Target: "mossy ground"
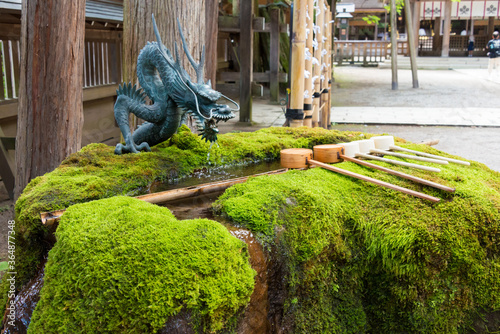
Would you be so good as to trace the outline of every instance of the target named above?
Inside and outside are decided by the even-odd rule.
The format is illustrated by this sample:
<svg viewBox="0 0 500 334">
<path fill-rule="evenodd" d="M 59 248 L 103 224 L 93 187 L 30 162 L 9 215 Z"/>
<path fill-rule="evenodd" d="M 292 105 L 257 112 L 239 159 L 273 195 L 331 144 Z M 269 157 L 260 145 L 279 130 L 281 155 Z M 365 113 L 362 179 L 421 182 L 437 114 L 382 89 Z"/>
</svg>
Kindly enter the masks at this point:
<svg viewBox="0 0 500 334">
<path fill-rule="evenodd" d="M 280 247 L 288 268 L 287 272 L 288 296 L 284 306 L 285 321 L 293 324 L 293 333 L 461 333 L 469 331 L 473 318 L 484 311 L 500 311 L 500 174 L 476 163 L 469 167 L 451 164 L 443 167 L 440 174 L 411 170 L 411 174 L 432 180 L 456 188 L 456 193 L 450 194 L 345 161 L 335 166 L 442 198 L 441 202 L 436 204 L 319 168 L 253 179 L 228 189 L 215 204 L 216 211 L 255 232 L 263 242 Z M 431 148 L 400 144 L 409 148 L 443 154 Z M 390 168 L 405 171 L 403 167 L 399 168 L 379 163 Z"/>
<path fill-rule="evenodd" d="M 210 333 L 222 329 L 248 301 L 253 290 L 254 280 L 245 243 L 234 237 L 219 223 L 205 219 L 178 221 L 167 208 L 157 206 L 129 197 L 115 197 L 72 206 L 64 213 L 56 233 L 57 241 L 48 256 L 41 298 L 34 312 L 28 333 L 154 333 L 164 326 L 167 319 L 185 309 L 192 313 L 199 327 Z"/>
</svg>

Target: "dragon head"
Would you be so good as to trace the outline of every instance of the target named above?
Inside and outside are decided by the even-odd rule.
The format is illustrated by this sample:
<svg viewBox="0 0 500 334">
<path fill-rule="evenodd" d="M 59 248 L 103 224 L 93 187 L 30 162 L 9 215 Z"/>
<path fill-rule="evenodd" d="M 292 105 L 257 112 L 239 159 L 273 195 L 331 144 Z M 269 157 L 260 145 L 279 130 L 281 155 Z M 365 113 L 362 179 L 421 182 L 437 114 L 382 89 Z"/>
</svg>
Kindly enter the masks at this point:
<svg viewBox="0 0 500 334">
<path fill-rule="evenodd" d="M 235 117 L 233 111 L 239 111 L 239 105 L 235 102 L 212 88 L 210 80 L 206 83 L 203 78 L 203 70 L 205 55 L 205 49 L 203 46 L 200 62 L 196 64 L 188 49 L 179 20 L 178 21 L 179 31 L 181 38 L 184 52 L 196 72 L 197 79 L 196 83 L 192 82 L 188 74 L 180 65 L 177 44 L 175 44 L 176 61 L 174 63 L 166 47 L 162 43 L 153 15 L 153 23 L 154 29 L 157 39 L 159 50 L 170 66 L 176 71 L 179 76 L 180 80 L 187 90 L 182 102 L 182 107 L 195 117 L 200 134 L 205 141 L 216 142 L 218 130 L 216 124 L 221 121 L 226 121 Z M 228 105 L 218 104 L 216 103 L 222 96 L 235 105 L 237 109 L 231 109 Z"/>
</svg>

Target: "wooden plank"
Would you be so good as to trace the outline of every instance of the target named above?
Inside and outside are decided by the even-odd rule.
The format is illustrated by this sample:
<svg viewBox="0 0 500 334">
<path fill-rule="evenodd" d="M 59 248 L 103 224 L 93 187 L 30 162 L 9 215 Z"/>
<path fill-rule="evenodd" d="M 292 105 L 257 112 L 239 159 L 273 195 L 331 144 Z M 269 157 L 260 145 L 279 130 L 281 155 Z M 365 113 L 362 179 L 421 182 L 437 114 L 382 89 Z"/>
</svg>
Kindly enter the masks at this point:
<svg viewBox="0 0 500 334">
<path fill-rule="evenodd" d="M 240 40 L 239 57 L 241 66 L 240 91 L 240 116 L 239 118 L 240 122 L 250 123 L 252 120 L 252 87 L 251 83 L 253 82 L 253 39 L 254 35 L 252 23 L 253 19 L 253 7 L 251 1 L 242 1 L 240 4 Z"/>
<path fill-rule="evenodd" d="M 108 44 L 109 46 L 108 59 L 109 69 L 110 79 L 110 83 L 118 83 L 120 78 L 119 73 L 119 69 L 118 65 L 119 65 L 118 45 L 117 41 L 113 41 Z"/>
<path fill-rule="evenodd" d="M 117 39 L 122 39 L 123 32 L 119 31 L 102 30 L 94 29 L 86 29 L 85 34 L 85 41 L 92 40 L 111 41 Z"/>
<path fill-rule="evenodd" d="M 104 85 L 100 86 L 88 87 L 83 89 L 83 102 L 99 99 L 108 97 L 112 96 L 116 96 L 116 91 L 118 88 L 118 84 L 112 84 L 108 85 Z"/>
<path fill-rule="evenodd" d="M 14 178 L 15 163 L 8 151 L 5 147 L 2 141 L 0 139 L 0 175 L 10 198 L 14 198 L 14 192 L 15 176 Z M 0 138 L 5 136 L 4 135 L 3 131 L 0 127 Z"/>
<path fill-rule="evenodd" d="M 240 17 L 232 16 L 218 16 L 219 30 L 221 32 L 231 32 L 235 33 L 240 32 Z M 252 25 L 252 29 L 256 32 L 265 32 L 265 19 L 262 17 L 255 17 L 251 19 Z"/>
<path fill-rule="evenodd" d="M 239 84 L 233 83 L 218 83 L 216 86 L 217 91 L 219 91 L 224 94 L 226 95 L 230 95 L 237 96 L 239 93 Z M 252 96 L 263 96 L 263 86 L 254 82 L 252 82 L 251 87 L 251 92 Z"/>
<path fill-rule="evenodd" d="M 19 39 L 20 37 L 21 29 L 21 25 L 19 24 L 4 23 L 0 23 L 0 38 L 1 40 L 8 39 Z"/>
<path fill-rule="evenodd" d="M 0 120 L 17 116 L 18 108 L 18 103 L 17 99 L 13 99 L 15 100 L 0 101 Z"/>
<path fill-rule="evenodd" d="M 0 45 L 0 91 L 0 101 L 5 99 L 6 98 L 5 94 L 5 90 L 3 77 L 4 59 L 4 51 L 6 47 L 6 41 L 2 39 L 2 43 Z"/>
<path fill-rule="evenodd" d="M 235 82 L 239 82 L 240 80 L 241 73 L 239 72 L 221 72 L 220 75 L 220 80 L 223 81 L 229 82 L 233 81 Z M 253 75 L 253 82 L 259 82 L 263 83 L 270 82 L 270 72 L 254 72 Z M 287 73 L 280 73 L 279 72 L 278 77 L 279 82 L 287 82 L 288 78 L 288 77 Z"/>
<path fill-rule="evenodd" d="M 102 66 L 102 43 L 100 42 L 95 42 L 96 56 L 96 66 L 97 80 L 98 85 L 102 85 L 104 84 Z"/>
<path fill-rule="evenodd" d="M 270 98 L 271 102 L 279 102 L 279 67 L 280 45 L 280 41 L 279 20 L 280 10 L 276 8 L 270 10 L 270 17 L 271 21 L 270 30 L 270 72 L 269 76 L 270 84 Z M 257 80 L 254 78 L 255 82 Z"/>
</svg>

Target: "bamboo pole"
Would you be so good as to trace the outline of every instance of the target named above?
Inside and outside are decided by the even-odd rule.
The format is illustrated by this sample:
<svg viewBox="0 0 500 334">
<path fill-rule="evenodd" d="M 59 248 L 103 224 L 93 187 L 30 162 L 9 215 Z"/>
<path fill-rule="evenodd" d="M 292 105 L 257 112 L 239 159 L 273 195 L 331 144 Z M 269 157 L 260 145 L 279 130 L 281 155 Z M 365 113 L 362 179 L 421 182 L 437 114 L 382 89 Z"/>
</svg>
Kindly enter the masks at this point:
<svg viewBox="0 0 500 334">
<path fill-rule="evenodd" d="M 305 117 L 303 122 L 303 126 L 312 127 L 312 113 L 313 115 L 312 104 L 313 98 L 312 98 L 314 87 L 312 80 L 313 70 L 312 60 L 313 52 L 313 39 L 314 15 L 313 0 L 307 0 L 307 30 L 306 49 L 308 50 L 308 54 L 305 61 L 305 70 L 308 74 L 305 79 L 305 91 L 307 91 L 307 94 L 304 100 L 304 111 Z"/>
<path fill-rule="evenodd" d="M 360 153 L 356 153 L 356 157 L 362 157 L 360 158 L 375 160 L 384 162 L 392 164 L 399 165 L 407 167 L 419 169 L 427 171 L 436 172 L 440 172 L 441 170 L 437 168 L 433 167 L 430 167 L 412 163 L 409 163 L 397 160 L 384 158 L 368 154 Z"/>
<path fill-rule="evenodd" d="M 323 41 L 324 39 L 322 54 L 323 54 L 322 61 L 322 90 L 321 105 L 323 106 L 321 116 L 321 126 L 326 129 L 328 129 L 328 122 L 330 111 L 328 107 L 328 97 L 330 93 L 329 86 L 329 77 L 328 57 L 330 45 L 329 41 L 330 37 L 329 29 L 330 13 L 326 4 L 323 8 L 324 14 L 323 34 L 324 36 Z"/>
<path fill-rule="evenodd" d="M 164 191 L 157 193 L 142 195 L 134 198 L 154 204 L 164 203 L 168 202 L 212 193 L 222 191 L 235 184 L 246 182 L 249 177 L 254 177 L 266 175 L 272 175 L 285 173 L 288 169 L 284 168 L 277 170 L 255 174 L 254 175 L 231 179 L 203 184 L 195 186 Z M 59 221 L 66 209 L 49 212 L 44 212 L 40 214 L 43 225 L 51 225 Z"/>
<path fill-rule="evenodd" d="M 314 90 L 315 92 L 313 98 L 313 114 L 312 123 L 313 127 L 318 127 L 319 125 L 321 94 L 321 82 L 320 78 L 321 74 L 321 62 L 322 40 L 322 31 L 321 31 L 323 27 L 324 15 L 321 15 L 323 11 L 322 4 L 322 0 L 318 0 L 316 10 L 315 12 L 316 20 L 315 26 L 320 27 L 315 34 L 314 39 L 317 44 L 316 48 L 314 51 L 314 57 L 320 64 L 313 64 L 313 76 Z"/>
<path fill-rule="evenodd" d="M 304 84 L 305 59 L 306 9 L 307 0 L 294 0 L 293 17 L 292 53 L 291 70 L 291 87 L 290 108 L 287 112 L 287 117 L 290 121 L 290 127 L 298 127 L 303 125 Z"/>
<path fill-rule="evenodd" d="M 418 192 L 405 188 L 401 187 L 382 181 L 375 179 L 359 174 L 352 172 L 323 163 L 313 160 L 308 160 L 309 164 L 324 168 L 341 174 L 359 179 L 368 182 L 404 193 L 410 195 L 420 198 L 428 200 L 432 202 L 436 203 L 440 201 L 440 199 L 435 197 L 431 196 Z"/>
<path fill-rule="evenodd" d="M 327 128 L 330 128 L 331 122 L 331 108 L 332 86 L 333 77 L 332 54 L 333 56 L 332 46 L 334 45 L 333 40 L 333 31 L 334 27 L 333 22 L 333 14 L 330 7 L 328 8 L 329 14 L 329 21 L 328 19 L 329 26 L 328 31 L 329 35 L 327 52 L 328 50 L 328 60 L 327 64 L 328 68 L 328 89 L 329 91 L 327 103 L 327 109 L 329 110 L 328 114 L 327 123 Z"/>
<path fill-rule="evenodd" d="M 398 85 L 397 62 L 397 19 L 396 4 L 396 0 L 390 0 L 390 13 L 391 35 L 391 57 L 392 79 L 392 90 L 398 90 Z"/>
<path fill-rule="evenodd" d="M 410 4 L 410 0 L 404 0 L 405 6 L 405 13 L 406 23 L 408 35 L 407 37 L 410 54 L 411 67 L 412 73 L 412 80 L 413 88 L 419 88 L 417 68 L 417 62 L 416 57 L 417 59 L 416 49 L 414 25 L 412 22 L 413 18 Z"/>
</svg>

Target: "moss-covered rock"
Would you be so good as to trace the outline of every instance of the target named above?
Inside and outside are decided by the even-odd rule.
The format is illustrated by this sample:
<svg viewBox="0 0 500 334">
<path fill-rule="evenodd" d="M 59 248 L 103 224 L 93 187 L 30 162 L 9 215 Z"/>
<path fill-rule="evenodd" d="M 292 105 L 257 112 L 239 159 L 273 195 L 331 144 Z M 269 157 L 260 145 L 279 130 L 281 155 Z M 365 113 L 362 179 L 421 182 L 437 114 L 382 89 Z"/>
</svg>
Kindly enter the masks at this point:
<svg viewBox="0 0 500 334">
<path fill-rule="evenodd" d="M 16 268 L 17 273 L 16 280 L 18 287 L 27 282 L 34 273 L 43 256 L 52 245 L 46 241 L 50 231 L 40 223 L 40 213 L 62 209 L 74 204 L 119 195 L 135 196 L 146 192 L 151 185 L 158 180 L 167 182 L 190 174 L 196 169 L 213 166 L 278 159 L 281 148 L 298 147 L 311 147 L 317 144 L 347 141 L 361 138 L 359 133 L 351 132 L 328 131 L 321 128 L 311 129 L 270 128 L 250 133 L 231 133 L 219 136 L 219 146 L 212 147 L 191 131 L 184 125 L 170 140 L 153 147 L 152 152 L 136 154 L 115 155 L 113 147 L 102 144 L 91 144 L 64 160 L 61 165 L 52 172 L 33 179 L 25 189 L 16 203 L 16 226 L 18 239 L 16 246 L 17 257 Z M 0 312 L 4 304 L 0 298 Z"/>
<path fill-rule="evenodd" d="M 255 232 L 262 241 L 279 250 L 275 252 L 287 266 L 285 278 L 288 294 L 282 306 L 284 315 L 282 322 L 291 325 L 291 333 L 465 333 L 470 327 L 473 319 L 486 312 L 500 311 L 500 174 L 476 163 L 469 167 L 451 164 L 442 167 L 442 172 L 437 174 L 412 170 L 411 174 L 438 182 L 456 188 L 456 193 L 450 194 L 345 161 L 336 166 L 401 186 L 442 198 L 441 202 L 436 204 L 318 168 L 265 177 L 253 178 L 246 183 L 233 186 L 224 193 L 215 204 L 216 211 Z M 406 147 L 445 155 L 437 150 L 415 145 L 401 144 Z M 379 163 L 390 168 L 405 171 L 403 167 L 397 167 Z"/>
<path fill-rule="evenodd" d="M 167 208 L 159 207 L 128 197 L 116 197 L 72 206 L 63 215 L 56 233 L 57 241 L 50 252 L 45 270 L 44 285 L 29 328 L 29 333 L 154 333 L 163 327 L 168 318 L 174 316 L 184 309 L 192 313 L 198 327 L 208 332 L 216 331 L 226 326 L 242 307 L 246 305 L 253 290 L 254 272 L 250 266 L 246 244 L 233 236 L 219 223 L 204 219 L 178 221 Z"/>
</svg>

